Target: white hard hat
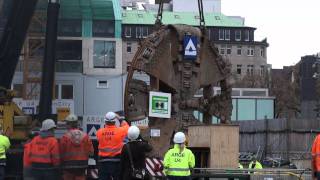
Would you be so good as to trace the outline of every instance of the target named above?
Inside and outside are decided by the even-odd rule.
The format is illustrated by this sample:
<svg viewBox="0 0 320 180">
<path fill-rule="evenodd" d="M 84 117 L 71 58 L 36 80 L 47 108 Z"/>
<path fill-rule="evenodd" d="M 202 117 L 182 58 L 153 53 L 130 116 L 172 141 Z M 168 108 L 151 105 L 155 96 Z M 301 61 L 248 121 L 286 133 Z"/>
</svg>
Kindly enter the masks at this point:
<svg viewBox="0 0 320 180">
<path fill-rule="evenodd" d="M 185 142 L 186 138 L 184 133 L 182 132 L 178 132 L 176 133 L 175 133 L 173 141 L 175 142 L 173 143 L 180 144 L 181 144 Z"/>
<path fill-rule="evenodd" d="M 65 120 L 69 122 L 74 122 L 78 121 L 78 117 L 74 114 L 69 114 L 66 118 Z"/>
<path fill-rule="evenodd" d="M 113 112 L 108 112 L 105 116 L 105 121 L 108 122 L 115 122 L 116 120 L 117 115 Z"/>
<path fill-rule="evenodd" d="M 130 126 L 128 130 L 128 138 L 131 140 L 135 140 L 139 137 L 140 133 L 140 131 L 138 127 L 136 126 Z"/>
<path fill-rule="evenodd" d="M 55 122 L 51 119 L 47 119 L 42 122 L 42 126 L 40 130 L 41 131 L 46 131 L 56 127 Z"/>
</svg>

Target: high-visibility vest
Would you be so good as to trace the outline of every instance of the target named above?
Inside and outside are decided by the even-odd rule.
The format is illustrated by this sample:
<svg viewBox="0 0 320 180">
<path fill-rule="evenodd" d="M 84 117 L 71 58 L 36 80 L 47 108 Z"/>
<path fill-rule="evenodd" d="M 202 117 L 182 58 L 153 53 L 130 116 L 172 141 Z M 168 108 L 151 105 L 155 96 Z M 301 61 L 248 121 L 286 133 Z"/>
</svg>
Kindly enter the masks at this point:
<svg viewBox="0 0 320 180">
<path fill-rule="evenodd" d="M 89 155 L 93 155 L 93 151 L 94 152 L 92 143 L 87 134 L 78 129 L 71 129 L 63 135 L 64 136 L 60 139 L 60 143 L 61 161 L 64 169 L 65 168 L 86 168 L 88 165 L 88 161 Z"/>
<path fill-rule="evenodd" d="M 184 148 L 182 152 L 180 154 L 180 150 L 179 145 L 176 144 L 173 149 L 171 149 L 165 154 L 164 161 L 164 168 L 166 175 L 173 176 L 190 176 L 191 172 L 190 171 L 191 168 L 194 168 L 195 164 L 195 159 L 194 155 L 190 149 Z"/>
<path fill-rule="evenodd" d="M 7 151 L 10 147 L 10 142 L 8 138 L 9 137 L 3 136 L 5 135 L 0 135 L 0 159 L 6 159 L 6 153 Z"/>
<path fill-rule="evenodd" d="M 24 144 L 24 149 L 23 162 L 23 166 L 24 168 L 29 167 L 31 167 L 31 162 L 29 154 L 30 154 L 30 149 L 31 145 L 30 147 L 30 142 L 26 142 L 28 143 Z"/>
<path fill-rule="evenodd" d="M 251 161 L 248 168 L 251 169 L 263 169 L 263 167 L 261 163 L 259 161 L 255 160 L 256 161 Z M 254 164 L 254 168 L 253 166 Z"/>
<path fill-rule="evenodd" d="M 238 163 L 238 167 L 239 169 L 243 169 L 243 165 L 240 163 Z"/>
<path fill-rule="evenodd" d="M 56 166 L 60 165 L 60 158 L 59 145 L 57 139 L 53 137 L 43 137 L 37 136 L 31 141 L 30 146 L 30 155 L 29 153 L 31 163 L 33 168 L 52 168 Z"/>
<path fill-rule="evenodd" d="M 311 151 L 312 157 L 312 166 L 313 170 L 318 171 L 320 171 L 320 135 L 317 135 L 313 143 Z"/>
<path fill-rule="evenodd" d="M 101 157 L 112 157 L 116 156 L 120 154 L 124 143 L 123 142 L 127 134 L 129 126 L 124 120 L 121 125 L 121 127 L 118 127 L 114 125 L 108 125 L 104 128 L 98 130 L 97 135 L 97 139 L 99 143 L 98 147 L 99 151 L 98 155 Z"/>
</svg>

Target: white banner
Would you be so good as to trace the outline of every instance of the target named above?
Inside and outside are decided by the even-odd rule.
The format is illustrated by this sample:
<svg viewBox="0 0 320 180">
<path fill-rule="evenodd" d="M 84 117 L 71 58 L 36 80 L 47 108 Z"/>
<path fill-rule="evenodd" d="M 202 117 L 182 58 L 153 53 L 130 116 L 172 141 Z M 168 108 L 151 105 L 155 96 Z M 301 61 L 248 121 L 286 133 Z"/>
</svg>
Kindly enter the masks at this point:
<svg viewBox="0 0 320 180">
<path fill-rule="evenodd" d="M 24 100 L 20 98 L 14 98 L 13 100 L 22 111 L 26 114 L 36 114 L 37 112 L 37 107 L 39 103 L 39 100 Z M 68 108 L 70 109 L 70 113 L 74 113 L 74 101 L 72 100 L 53 100 L 52 103 L 52 113 L 55 114 L 57 113 L 57 108 Z"/>
</svg>

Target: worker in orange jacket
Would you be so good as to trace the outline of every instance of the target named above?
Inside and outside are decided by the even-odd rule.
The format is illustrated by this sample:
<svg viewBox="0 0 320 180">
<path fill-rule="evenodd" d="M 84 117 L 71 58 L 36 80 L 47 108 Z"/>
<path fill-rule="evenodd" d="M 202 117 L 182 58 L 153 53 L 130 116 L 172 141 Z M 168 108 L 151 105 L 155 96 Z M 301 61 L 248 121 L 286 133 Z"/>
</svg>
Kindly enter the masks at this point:
<svg viewBox="0 0 320 180">
<path fill-rule="evenodd" d="M 63 172 L 63 180 L 85 180 L 86 178 L 85 172 L 88 165 L 88 158 L 93 155 L 94 151 L 92 143 L 87 134 L 82 131 L 78 128 L 78 118 L 75 114 L 71 114 L 66 117 L 67 127 L 68 125 L 68 130 L 63 136 L 60 140 L 61 161 Z"/>
<path fill-rule="evenodd" d="M 30 160 L 30 156 L 29 155 L 31 151 L 30 150 L 30 144 L 32 140 L 38 133 L 35 131 L 31 131 L 28 136 L 28 140 L 25 142 L 24 147 L 23 164 L 23 179 L 26 180 L 31 180 L 35 179 L 33 178 L 31 166 L 32 164 Z"/>
<path fill-rule="evenodd" d="M 312 167 L 311 165 L 312 169 L 312 175 L 313 179 L 315 179 L 320 180 L 320 135 L 317 135 L 313 143 L 312 148 Z"/>
<path fill-rule="evenodd" d="M 58 141 L 54 136 L 54 130 L 56 127 L 55 122 L 51 119 L 46 119 L 42 124 L 42 126 L 40 130 L 40 134 L 33 139 L 30 144 L 30 150 L 29 157 L 31 164 L 33 175 L 35 180 L 55 180 L 59 179 L 60 154 Z"/>
<path fill-rule="evenodd" d="M 123 145 L 123 141 L 127 134 L 129 126 L 125 120 L 121 120 L 118 115 L 113 112 L 108 112 L 105 117 L 105 122 L 106 124 L 104 128 L 98 130 L 97 134 L 97 138 L 99 145 L 98 147 L 99 151 L 98 153 L 99 157 L 99 179 L 107 180 L 111 179 L 118 180 L 120 175 L 120 156 Z M 120 127 L 117 127 L 115 124 L 117 120 L 121 121 L 120 123 Z"/>
</svg>

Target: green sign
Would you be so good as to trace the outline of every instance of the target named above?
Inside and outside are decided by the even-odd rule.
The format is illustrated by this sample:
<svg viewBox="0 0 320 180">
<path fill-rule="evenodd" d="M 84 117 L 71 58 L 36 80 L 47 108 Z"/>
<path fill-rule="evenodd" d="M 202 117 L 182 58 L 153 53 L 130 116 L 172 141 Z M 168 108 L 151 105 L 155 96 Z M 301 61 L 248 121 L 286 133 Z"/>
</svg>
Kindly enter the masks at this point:
<svg viewBox="0 0 320 180">
<path fill-rule="evenodd" d="M 170 93 L 152 92 L 151 90 L 150 94 L 149 105 L 149 116 L 154 117 L 166 118 L 170 118 L 171 112 L 171 95 Z"/>
<path fill-rule="evenodd" d="M 152 96 L 152 111 L 153 113 L 168 114 L 168 97 L 158 96 Z"/>
</svg>

